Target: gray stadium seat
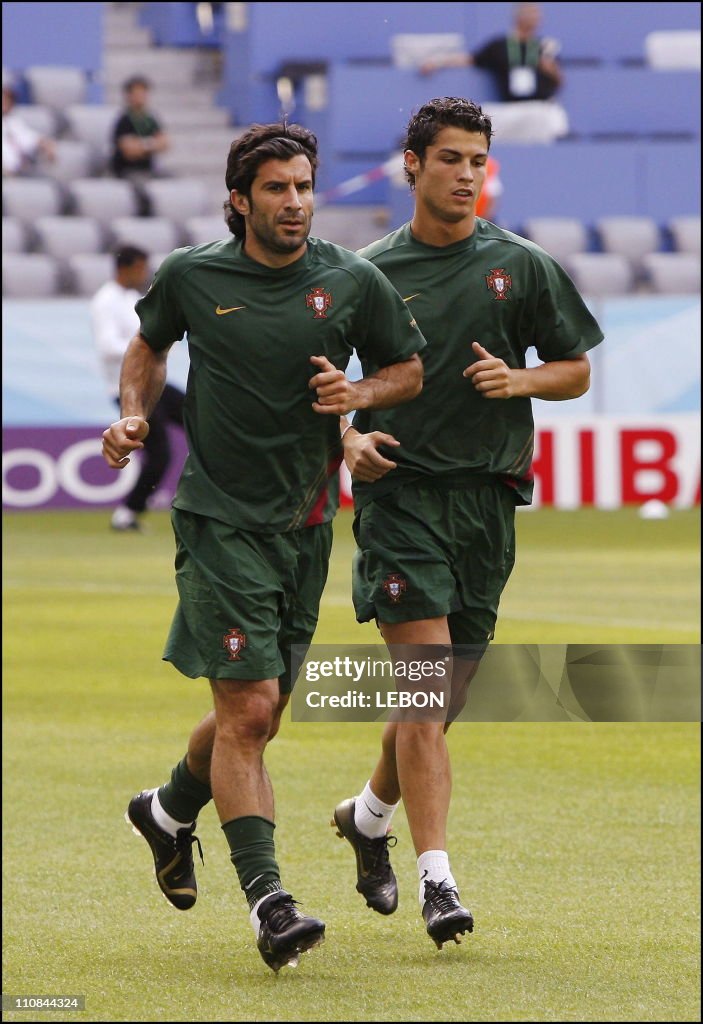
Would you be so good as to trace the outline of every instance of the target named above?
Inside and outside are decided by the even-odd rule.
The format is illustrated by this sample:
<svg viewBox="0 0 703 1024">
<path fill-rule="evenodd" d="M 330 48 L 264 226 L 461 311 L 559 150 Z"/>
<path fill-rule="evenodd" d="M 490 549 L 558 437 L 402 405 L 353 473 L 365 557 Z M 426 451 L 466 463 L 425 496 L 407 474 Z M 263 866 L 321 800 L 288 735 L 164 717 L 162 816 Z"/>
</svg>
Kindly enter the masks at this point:
<svg viewBox="0 0 703 1024">
<path fill-rule="evenodd" d="M 74 181 L 68 189 L 78 214 L 93 217 L 103 223 L 110 223 L 115 217 L 134 216 L 137 208 L 134 190 L 128 182 L 116 179 L 85 179 Z"/>
<path fill-rule="evenodd" d="M 352 250 L 365 246 L 385 233 L 389 229 L 383 221 L 383 208 L 376 206 L 341 206 L 327 205 L 315 212 L 312 223 L 311 234 Z"/>
<path fill-rule="evenodd" d="M 588 248 L 588 232 L 586 226 L 576 218 L 560 217 L 528 218 L 524 226 L 527 237 L 543 248 L 560 263 L 576 253 L 585 252 Z"/>
<path fill-rule="evenodd" d="M 66 259 L 73 255 L 98 253 L 104 250 L 105 238 L 103 229 L 99 222 L 92 218 L 64 216 L 38 218 L 35 224 L 40 250 L 58 259 Z"/>
<path fill-rule="evenodd" d="M 29 84 L 32 98 L 35 104 L 42 104 L 60 110 L 72 104 L 84 102 L 87 85 L 85 73 L 82 69 L 75 67 L 47 66 L 35 66 L 26 69 L 25 76 Z"/>
<path fill-rule="evenodd" d="M 56 133 L 58 125 L 55 112 L 50 107 L 34 104 L 16 104 L 14 110 L 28 126 L 42 136 L 49 137 L 53 137 Z"/>
<path fill-rule="evenodd" d="M 677 252 L 701 255 L 701 222 L 700 217 L 690 216 L 673 217 L 668 224 L 674 241 L 674 245 Z"/>
<path fill-rule="evenodd" d="M 642 263 L 642 257 L 648 253 L 656 251 L 660 246 L 660 235 L 658 226 L 652 218 L 641 216 L 612 216 L 599 219 L 596 225 L 604 252 L 625 256 L 632 263 L 634 270 L 640 270 Z"/>
<path fill-rule="evenodd" d="M 72 288 L 78 295 L 92 297 L 103 284 L 114 276 L 114 258 L 108 254 L 78 254 L 68 258 L 68 266 L 71 278 Z"/>
<path fill-rule="evenodd" d="M 644 43 L 645 54 L 647 65 L 651 68 L 659 70 L 677 70 L 686 69 L 699 70 L 701 66 L 701 30 L 680 30 L 651 31 L 645 38 Z"/>
<path fill-rule="evenodd" d="M 155 274 L 161 264 L 171 252 L 156 252 L 151 254 L 150 253 L 149 266 L 152 275 Z"/>
<path fill-rule="evenodd" d="M 60 289 L 60 276 L 58 264 L 53 258 L 45 254 L 16 254 L 12 253 L 3 255 L 2 276 L 2 288 L 4 296 L 10 298 L 36 298 L 54 296 Z"/>
<path fill-rule="evenodd" d="M 223 215 L 216 215 L 192 217 L 186 220 L 184 225 L 187 243 L 191 245 L 196 245 L 224 238 L 232 237 Z"/>
<path fill-rule="evenodd" d="M 181 238 L 180 231 L 173 222 L 162 217 L 120 217 L 113 220 L 110 226 L 117 244 L 132 244 L 141 248 L 149 253 L 168 252 L 180 245 Z"/>
<path fill-rule="evenodd" d="M 701 286 L 701 266 L 700 257 L 686 253 L 650 253 L 643 258 L 643 265 L 653 290 L 659 293 L 676 294 L 696 294 L 700 292 Z"/>
<path fill-rule="evenodd" d="M 565 262 L 565 266 L 581 293 L 589 297 L 599 297 L 609 295 L 622 295 L 630 291 L 634 282 L 634 274 L 629 260 L 620 254 L 610 253 L 580 253 L 569 257 Z"/>
<path fill-rule="evenodd" d="M 157 180 L 146 182 L 143 187 L 151 202 L 153 212 L 155 216 L 166 217 L 180 224 L 190 217 L 202 215 L 208 212 L 209 200 L 206 187 L 201 180 L 185 179 Z"/>
<path fill-rule="evenodd" d="M 20 253 L 25 252 L 28 246 L 28 241 L 27 230 L 24 224 L 20 220 L 15 217 L 9 216 L 3 216 L 2 221 L 2 253 Z"/>
<path fill-rule="evenodd" d="M 62 193 L 57 183 L 51 180 L 43 179 L 19 179 L 3 179 L 3 209 L 9 215 L 31 223 L 39 216 L 46 216 L 59 214 L 64 206 Z"/>
<path fill-rule="evenodd" d="M 56 157 L 52 160 L 42 157 L 40 161 L 40 168 L 42 173 L 59 181 L 67 183 L 89 176 L 95 170 L 96 164 L 95 156 L 92 146 L 85 142 L 69 140 L 59 140 L 54 143 Z"/>
<path fill-rule="evenodd" d="M 76 140 L 89 143 L 97 152 L 104 161 L 112 149 L 112 131 L 119 115 L 118 107 L 96 104 L 73 104 L 64 111 L 71 137 Z"/>
</svg>

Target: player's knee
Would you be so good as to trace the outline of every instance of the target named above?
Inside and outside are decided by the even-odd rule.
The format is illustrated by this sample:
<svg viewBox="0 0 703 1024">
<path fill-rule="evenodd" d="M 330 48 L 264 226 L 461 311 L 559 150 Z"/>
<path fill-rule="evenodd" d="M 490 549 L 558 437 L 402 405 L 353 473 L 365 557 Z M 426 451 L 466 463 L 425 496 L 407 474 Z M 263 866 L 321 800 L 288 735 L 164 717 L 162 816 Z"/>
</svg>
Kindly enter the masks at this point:
<svg viewBox="0 0 703 1024">
<path fill-rule="evenodd" d="M 264 694 L 250 695 L 246 699 L 225 702 L 218 708 L 217 721 L 217 732 L 220 739 L 232 744 L 262 747 L 268 742 L 276 715 L 276 702 Z"/>
</svg>

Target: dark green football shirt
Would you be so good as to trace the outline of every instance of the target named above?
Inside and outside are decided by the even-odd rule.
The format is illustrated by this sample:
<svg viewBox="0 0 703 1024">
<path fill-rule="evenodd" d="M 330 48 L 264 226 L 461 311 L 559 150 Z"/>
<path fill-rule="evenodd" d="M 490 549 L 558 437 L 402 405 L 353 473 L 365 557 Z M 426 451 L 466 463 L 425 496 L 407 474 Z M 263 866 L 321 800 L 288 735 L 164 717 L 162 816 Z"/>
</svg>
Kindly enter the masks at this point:
<svg viewBox="0 0 703 1024">
<path fill-rule="evenodd" d="M 324 355 L 337 367 L 344 370 L 354 347 L 370 366 L 381 367 L 409 358 L 426 345 L 409 310 L 381 272 L 354 253 L 319 239 L 309 239 L 305 255 L 287 267 L 273 270 L 244 255 L 241 242 L 234 238 L 174 251 L 163 262 L 147 294 L 136 305 L 143 337 L 154 350 L 162 350 L 187 333 L 190 361 L 184 417 L 189 452 L 173 505 L 255 532 L 280 532 L 328 521 L 336 511 L 338 491 L 336 471 L 341 461 L 339 418 L 313 412 L 316 396 L 307 383 L 319 370 L 310 361 L 311 355 Z"/>
<path fill-rule="evenodd" d="M 475 231 L 468 239 L 440 248 L 416 241 L 408 224 L 359 252 L 383 272 L 408 304 L 428 344 L 422 355 L 425 368 L 423 390 L 416 400 L 394 409 L 358 412 L 354 425 L 362 431 L 379 430 L 394 435 L 402 445 L 388 452 L 398 466 L 374 484 L 354 483 L 355 504 L 359 507 L 414 479 L 455 482 L 476 473 L 497 475 L 516 490 L 517 503 L 530 504 L 532 493 L 531 467 L 534 428 L 530 398 L 487 399 L 477 392 L 471 380 L 462 376 L 464 369 L 477 360 L 470 343 L 476 341 L 512 368 L 525 368 L 527 348 L 534 345 L 542 362 L 567 359 L 590 350 L 604 337 L 569 277 L 554 259 L 533 243 L 477 217 Z"/>
</svg>

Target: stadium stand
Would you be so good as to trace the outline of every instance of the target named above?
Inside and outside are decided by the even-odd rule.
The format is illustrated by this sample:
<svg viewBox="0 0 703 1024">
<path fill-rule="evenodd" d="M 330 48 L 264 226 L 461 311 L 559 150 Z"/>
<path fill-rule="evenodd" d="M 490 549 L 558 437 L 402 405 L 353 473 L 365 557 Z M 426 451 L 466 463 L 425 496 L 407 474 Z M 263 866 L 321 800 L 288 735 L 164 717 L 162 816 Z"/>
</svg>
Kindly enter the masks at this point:
<svg viewBox="0 0 703 1024">
<path fill-rule="evenodd" d="M 94 254 L 104 251 L 106 243 L 106 233 L 99 222 L 90 217 L 50 216 L 38 218 L 34 225 L 40 250 L 60 260 L 79 254 Z"/>
<path fill-rule="evenodd" d="M 63 194 L 58 184 L 53 180 L 37 178 L 33 179 L 16 178 L 3 180 L 3 210 L 9 215 L 31 224 L 39 216 L 58 215 L 65 206 Z"/>
<path fill-rule="evenodd" d="M 39 133 L 56 139 L 56 161 L 40 161 L 33 177 L 4 180 L 3 250 L 11 254 L 61 256 L 57 285 L 90 295 L 91 261 L 118 238 L 141 245 L 157 256 L 174 246 L 229 236 L 222 217 L 224 159 L 232 140 L 244 129 L 228 122 L 275 119 L 281 108 L 275 79 L 286 68 L 293 74 L 293 116 L 317 132 L 322 156 L 313 233 L 356 249 L 406 220 L 412 202 L 407 192 L 376 172 L 396 147 L 409 113 L 430 95 L 467 94 L 485 103 L 493 99 L 491 80 L 477 69 L 445 70 L 429 79 L 393 63 L 392 50 L 399 33 L 445 33 L 465 43 L 488 38 L 510 21 L 511 4 L 397 4 L 396 18 L 388 19 L 387 3 L 365 3 L 363 19 L 354 5 L 249 4 L 246 21 L 221 33 L 223 71 L 220 83 L 212 75 L 218 61 L 203 49 L 200 29 L 182 4 L 106 3 L 92 13 L 83 47 L 73 31 L 54 59 L 48 46 L 31 46 L 27 32 L 16 34 L 32 5 L 15 5 L 6 22 L 17 37 L 17 66 L 3 69 L 3 80 L 20 86 L 18 111 Z M 498 223 L 522 232 L 580 273 L 593 295 L 646 288 L 667 292 L 669 283 L 700 287 L 693 261 L 649 260 L 651 256 L 683 255 L 699 261 L 700 75 L 691 48 L 700 35 L 700 14 L 692 3 L 609 4 L 607 33 L 596 3 L 581 3 L 578 18 L 569 4 L 547 4 L 545 28 L 561 41 L 566 84 L 561 99 L 569 111 L 572 135 L 550 146 L 507 145 L 496 135 L 493 144 L 504 188 L 497 211 Z M 173 143 L 159 165 L 168 176 L 146 183 L 154 217 L 138 217 L 133 186 L 106 176 L 111 134 L 126 76 L 143 72 L 153 82 L 152 105 Z M 358 174 L 368 174 L 368 186 L 341 196 L 335 187 Z M 73 4 L 69 16 L 82 19 L 82 5 Z M 296 31 L 304 18 L 307 32 Z"/>
<path fill-rule="evenodd" d="M 2 253 L 22 253 L 27 251 L 28 245 L 28 231 L 22 221 L 15 217 L 11 216 L 3 216 L 2 221 Z"/>
<path fill-rule="evenodd" d="M 80 254 L 69 257 L 68 263 L 71 290 L 81 296 L 92 297 L 99 288 L 110 278 L 114 271 L 114 257 L 109 254 Z"/>
<path fill-rule="evenodd" d="M 45 254 L 8 253 L 3 255 L 2 272 L 3 295 L 9 298 L 39 298 L 50 297 L 59 293 L 60 281 L 60 270 L 57 261 Z"/>
<path fill-rule="evenodd" d="M 701 267 L 700 258 L 686 253 L 649 253 L 644 256 L 642 261 L 644 270 L 654 291 L 659 293 L 678 294 L 690 294 L 700 291 L 701 285 Z"/>
<path fill-rule="evenodd" d="M 659 228 L 653 219 L 646 217 L 626 216 L 628 217 L 608 217 L 597 220 L 596 227 L 604 253 L 622 254 L 630 263 L 637 278 L 641 273 L 643 256 L 658 251 L 661 243 Z"/>
<path fill-rule="evenodd" d="M 587 227 L 578 219 L 565 217 L 556 217 L 552 218 L 530 218 L 525 221 L 524 232 L 527 237 L 543 248 L 560 262 L 575 254 L 584 252 L 589 249 L 589 235 Z"/>
<path fill-rule="evenodd" d="M 70 105 L 84 102 L 87 91 L 87 79 L 83 68 L 59 66 L 34 66 L 26 69 L 25 76 L 28 83 L 33 102 L 61 111 Z"/>
<path fill-rule="evenodd" d="M 181 233 L 176 224 L 166 218 L 160 217 L 141 218 L 137 217 L 118 217 L 111 221 L 111 230 L 116 244 L 129 244 L 136 245 L 151 254 L 158 252 L 168 252 L 177 247 L 181 244 Z"/>
<path fill-rule="evenodd" d="M 632 289 L 635 279 L 631 264 L 627 258 L 619 254 L 611 253 L 582 253 L 573 255 L 565 261 L 565 267 L 584 296 L 589 297 L 601 297 L 625 294 Z"/>
<path fill-rule="evenodd" d="M 135 194 L 131 185 L 125 181 L 107 178 L 95 179 L 86 178 L 72 182 L 69 188 L 69 196 L 77 214 L 92 217 L 108 225 L 115 217 L 136 215 L 137 206 Z"/>
<path fill-rule="evenodd" d="M 700 257 L 701 249 L 701 217 L 685 216 L 672 218 L 668 225 L 669 230 L 673 240 L 675 250 L 679 252 L 697 255 Z"/>
</svg>

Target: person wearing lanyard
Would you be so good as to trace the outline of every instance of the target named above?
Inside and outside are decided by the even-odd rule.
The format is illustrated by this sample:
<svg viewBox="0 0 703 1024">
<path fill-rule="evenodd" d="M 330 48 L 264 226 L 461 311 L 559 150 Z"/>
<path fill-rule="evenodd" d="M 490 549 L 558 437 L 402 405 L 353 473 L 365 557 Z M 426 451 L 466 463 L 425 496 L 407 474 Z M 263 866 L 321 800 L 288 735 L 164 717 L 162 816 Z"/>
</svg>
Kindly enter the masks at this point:
<svg viewBox="0 0 703 1024">
<path fill-rule="evenodd" d="M 520 3 L 515 8 L 513 31 L 510 35 L 493 38 L 476 52 L 454 54 L 428 60 L 421 65 L 420 70 L 425 75 L 442 68 L 474 66 L 490 72 L 494 76 L 501 102 L 551 99 L 562 85 L 561 71 L 556 59 L 560 46 L 555 39 L 539 38 L 538 31 L 541 20 L 541 8 L 535 3 Z"/>
</svg>

